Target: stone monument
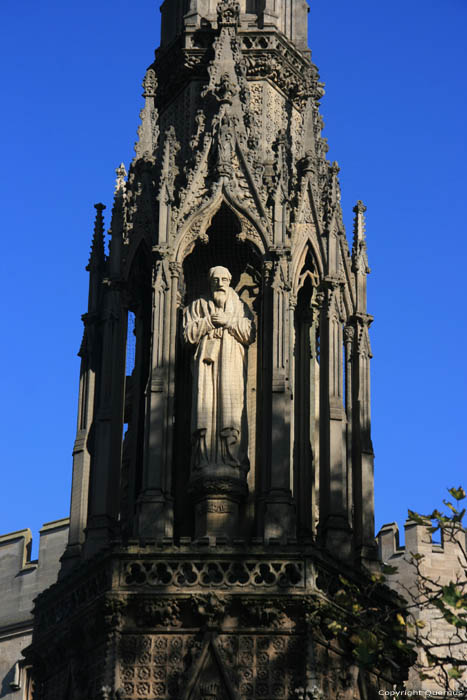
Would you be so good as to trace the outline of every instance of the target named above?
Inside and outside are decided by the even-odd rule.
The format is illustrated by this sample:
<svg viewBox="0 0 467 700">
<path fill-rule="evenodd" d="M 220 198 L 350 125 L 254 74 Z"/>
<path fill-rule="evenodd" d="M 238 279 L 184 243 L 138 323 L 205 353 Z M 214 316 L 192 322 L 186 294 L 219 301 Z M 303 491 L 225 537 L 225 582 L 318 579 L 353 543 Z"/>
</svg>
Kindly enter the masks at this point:
<svg viewBox="0 0 467 700">
<path fill-rule="evenodd" d="M 40 700 L 116 698 L 123 700 L 370 698 L 400 682 L 408 660 L 388 642 L 387 625 L 393 611 L 390 593 L 375 589 L 367 572 L 377 569 L 373 508 L 373 454 L 370 425 L 370 317 L 366 307 L 367 257 L 363 203 L 356 203 L 353 245 L 350 249 L 343 226 L 337 163 L 329 162 L 318 104 L 325 93 L 308 47 L 308 2 L 297 0 L 163 0 L 160 47 L 143 80 L 144 104 L 133 163 L 118 168 L 111 219 L 109 255 L 105 251 L 104 205 L 98 203 L 89 264 L 89 297 L 82 344 L 77 436 L 74 447 L 69 539 L 57 584 L 37 597 L 33 640 L 27 654 Z M 342 611 L 342 574 L 368 616 L 364 624 L 384 651 L 363 657 L 356 636 L 348 633 L 353 608 Z M 385 610 L 386 629 L 377 626 L 377 610 Z"/>
</svg>

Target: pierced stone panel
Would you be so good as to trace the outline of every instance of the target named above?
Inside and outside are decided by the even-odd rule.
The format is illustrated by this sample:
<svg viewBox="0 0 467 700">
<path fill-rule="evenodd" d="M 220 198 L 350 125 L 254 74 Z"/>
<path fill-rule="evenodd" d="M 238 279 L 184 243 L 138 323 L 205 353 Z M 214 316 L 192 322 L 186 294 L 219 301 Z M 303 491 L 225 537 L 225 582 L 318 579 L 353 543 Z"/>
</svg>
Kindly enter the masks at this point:
<svg viewBox="0 0 467 700">
<path fill-rule="evenodd" d="M 302 562 L 294 561 L 272 561 L 268 562 L 248 561 L 178 561 L 174 560 L 166 561 L 161 560 L 155 561 L 128 561 L 121 569 L 121 585 L 126 586 L 139 586 L 189 588 L 194 587 L 227 588 L 251 586 L 255 588 L 265 588 L 278 587 L 287 589 L 296 587 L 303 588 L 305 584 L 304 566 Z"/>
</svg>

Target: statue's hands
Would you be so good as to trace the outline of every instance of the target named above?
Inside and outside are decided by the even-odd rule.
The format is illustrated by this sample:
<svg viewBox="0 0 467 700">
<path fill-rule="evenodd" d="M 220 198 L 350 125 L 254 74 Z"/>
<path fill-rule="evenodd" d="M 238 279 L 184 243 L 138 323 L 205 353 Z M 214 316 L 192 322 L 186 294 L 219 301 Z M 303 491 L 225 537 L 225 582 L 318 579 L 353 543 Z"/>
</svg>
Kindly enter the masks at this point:
<svg viewBox="0 0 467 700">
<path fill-rule="evenodd" d="M 217 328 L 226 326 L 228 322 L 228 318 L 227 314 L 223 311 L 222 310 L 218 310 L 218 311 L 211 315 L 211 321 L 213 325 Z"/>
</svg>

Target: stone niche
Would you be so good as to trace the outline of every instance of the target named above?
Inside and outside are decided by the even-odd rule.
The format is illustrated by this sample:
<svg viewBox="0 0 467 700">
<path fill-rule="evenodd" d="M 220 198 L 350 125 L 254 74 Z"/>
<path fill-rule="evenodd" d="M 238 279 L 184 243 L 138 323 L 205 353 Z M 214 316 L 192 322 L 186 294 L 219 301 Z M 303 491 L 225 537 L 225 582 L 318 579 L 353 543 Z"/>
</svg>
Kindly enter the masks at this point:
<svg viewBox="0 0 467 700">
<path fill-rule="evenodd" d="M 174 462 L 175 488 L 174 520 L 177 525 L 176 536 L 192 536 L 194 523 L 196 536 L 210 535 L 245 538 L 252 537 L 254 522 L 254 504 L 257 488 L 259 461 L 257 446 L 257 437 L 260 433 L 260 414 L 257 403 L 258 391 L 258 360 L 262 341 L 261 324 L 261 261 L 258 251 L 252 243 L 241 239 L 241 225 L 235 213 L 224 204 L 213 217 L 205 236 L 195 244 L 184 260 L 180 288 L 180 312 L 194 300 L 206 294 L 209 289 L 208 271 L 215 266 L 223 266 L 231 272 L 232 279 L 230 284 L 245 305 L 257 330 L 254 341 L 247 348 L 247 373 L 245 389 L 244 422 L 247 431 L 248 451 L 248 465 L 241 479 L 244 483 L 235 485 L 227 468 L 217 475 L 222 483 L 215 484 L 216 474 L 212 474 L 211 493 L 197 492 L 194 476 L 192 472 L 191 401 L 193 390 L 193 373 L 192 368 L 195 349 L 183 342 L 181 319 L 178 325 L 179 333 L 176 377 L 175 444 Z M 195 484 L 190 490 L 185 487 L 187 483 Z"/>
</svg>

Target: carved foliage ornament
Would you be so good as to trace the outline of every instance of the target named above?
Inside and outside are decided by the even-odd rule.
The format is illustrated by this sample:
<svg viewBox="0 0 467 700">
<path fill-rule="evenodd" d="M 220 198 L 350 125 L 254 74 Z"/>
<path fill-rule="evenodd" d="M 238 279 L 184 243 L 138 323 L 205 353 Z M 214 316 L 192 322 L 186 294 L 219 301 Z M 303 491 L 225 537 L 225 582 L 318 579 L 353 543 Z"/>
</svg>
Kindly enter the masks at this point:
<svg viewBox="0 0 467 700">
<path fill-rule="evenodd" d="M 179 627 L 182 623 L 180 617 L 180 609 L 178 603 L 172 600 L 157 600 L 152 599 L 141 601 L 137 607 L 135 618 L 136 624 L 141 627 L 153 626 L 168 627 Z"/>
<path fill-rule="evenodd" d="M 227 601 L 224 597 L 213 593 L 192 596 L 191 600 L 195 613 L 201 617 L 208 626 L 218 625 L 223 621 L 227 606 Z"/>
<path fill-rule="evenodd" d="M 217 6 L 217 17 L 219 26 L 237 26 L 240 18 L 240 3 L 236 0 L 221 0 Z"/>
<path fill-rule="evenodd" d="M 147 70 L 145 77 L 143 81 L 143 97 L 154 97 L 156 93 L 158 82 L 157 84 L 157 79 L 155 71 L 151 68 Z"/>
</svg>

